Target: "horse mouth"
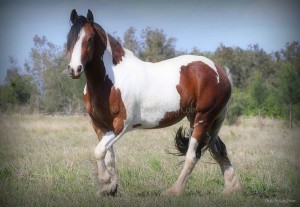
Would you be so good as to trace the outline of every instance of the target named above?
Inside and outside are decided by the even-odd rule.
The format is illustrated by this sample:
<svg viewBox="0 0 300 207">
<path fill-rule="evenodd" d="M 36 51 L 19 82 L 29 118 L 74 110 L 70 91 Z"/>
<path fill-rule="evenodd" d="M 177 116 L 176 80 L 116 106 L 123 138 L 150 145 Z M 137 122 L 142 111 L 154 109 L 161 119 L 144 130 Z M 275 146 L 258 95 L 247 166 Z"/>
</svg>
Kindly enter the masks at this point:
<svg viewBox="0 0 300 207">
<path fill-rule="evenodd" d="M 70 75 L 72 79 L 79 79 L 81 75 L 82 74 L 78 74 L 74 75 L 76 74 L 72 74 Z"/>
<path fill-rule="evenodd" d="M 79 72 L 72 70 L 68 70 L 69 72 L 70 77 L 73 79 L 79 79 L 81 75 L 81 72 Z"/>
</svg>

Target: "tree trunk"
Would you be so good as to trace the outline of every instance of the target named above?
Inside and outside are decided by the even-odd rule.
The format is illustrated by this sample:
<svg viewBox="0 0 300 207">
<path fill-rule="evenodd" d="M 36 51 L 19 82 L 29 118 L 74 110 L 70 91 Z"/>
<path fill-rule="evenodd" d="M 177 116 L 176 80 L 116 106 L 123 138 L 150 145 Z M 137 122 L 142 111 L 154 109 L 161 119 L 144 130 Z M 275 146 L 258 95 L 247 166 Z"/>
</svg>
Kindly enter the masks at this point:
<svg viewBox="0 0 300 207">
<path fill-rule="evenodd" d="M 259 128 L 262 128 L 261 113 L 261 109 L 259 108 L 258 120 L 259 124 Z"/>
<path fill-rule="evenodd" d="M 292 111 L 292 104 L 290 104 L 289 111 L 289 124 L 291 130 L 293 128 L 293 124 Z"/>
</svg>

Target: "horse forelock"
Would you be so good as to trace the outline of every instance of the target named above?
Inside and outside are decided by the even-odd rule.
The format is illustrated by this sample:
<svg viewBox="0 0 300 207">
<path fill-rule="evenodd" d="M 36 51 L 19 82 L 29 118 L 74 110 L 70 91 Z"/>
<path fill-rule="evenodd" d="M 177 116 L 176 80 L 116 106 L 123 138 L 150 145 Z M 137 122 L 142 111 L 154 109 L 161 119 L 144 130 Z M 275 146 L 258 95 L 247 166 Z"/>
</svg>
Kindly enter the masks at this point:
<svg viewBox="0 0 300 207">
<path fill-rule="evenodd" d="M 67 51 L 70 51 L 74 46 L 78 38 L 79 33 L 82 27 L 87 23 L 87 19 L 83 16 L 79 16 L 73 25 L 72 25 L 70 30 L 67 36 Z"/>
</svg>

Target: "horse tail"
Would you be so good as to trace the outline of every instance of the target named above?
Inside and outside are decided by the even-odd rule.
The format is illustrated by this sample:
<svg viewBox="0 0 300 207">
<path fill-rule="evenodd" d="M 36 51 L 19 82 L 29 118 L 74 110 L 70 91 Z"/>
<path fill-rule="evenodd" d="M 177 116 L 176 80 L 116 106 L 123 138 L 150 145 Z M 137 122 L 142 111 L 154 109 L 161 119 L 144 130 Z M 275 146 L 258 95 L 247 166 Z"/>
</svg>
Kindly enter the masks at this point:
<svg viewBox="0 0 300 207">
<path fill-rule="evenodd" d="M 176 156 L 185 156 L 187 153 L 189 145 L 189 141 L 192 133 L 191 128 L 189 134 L 186 133 L 186 129 L 185 128 L 184 130 L 182 125 L 177 131 L 175 135 L 174 143 L 176 148 L 178 152 L 174 153 L 167 152 L 170 154 L 172 154 Z M 200 143 L 196 150 L 196 158 L 199 159 L 204 153 L 208 148 L 208 146 L 203 146 L 206 145 L 202 143 L 201 145 Z"/>
<path fill-rule="evenodd" d="M 174 155 L 181 156 L 185 156 L 187 152 L 189 144 L 189 137 L 186 133 L 186 130 L 182 128 L 184 127 L 182 125 L 177 131 L 175 135 L 175 139 L 174 140 L 175 148 L 179 151 L 176 153 L 171 153 Z"/>
<path fill-rule="evenodd" d="M 225 66 L 224 69 L 225 67 L 225 71 L 231 85 L 231 88 L 233 88 L 233 80 L 232 75 L 229 68 Z"/>
</svg>

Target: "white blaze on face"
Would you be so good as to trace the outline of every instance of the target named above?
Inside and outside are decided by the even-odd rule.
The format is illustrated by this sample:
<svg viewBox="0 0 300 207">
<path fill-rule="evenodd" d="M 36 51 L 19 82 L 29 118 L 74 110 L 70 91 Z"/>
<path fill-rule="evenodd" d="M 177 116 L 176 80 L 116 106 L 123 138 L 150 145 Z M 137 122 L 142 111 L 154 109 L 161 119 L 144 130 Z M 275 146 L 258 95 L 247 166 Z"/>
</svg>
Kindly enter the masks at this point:
<svg viewBox="0 0 300 207">
<path fill-rule="evenodd" d="M 75 44 L 72 54 L 70 64 L 69 64 L 71 68 L 73 68 L 76 72 L 77 67 L 80 65 L 82 65 L 81 58 L 81 51 L 83 39 L 85 35 L 85 32 L 82 28 L 81 31 L 79 33 L 77 42 Z"/>
</svg>

